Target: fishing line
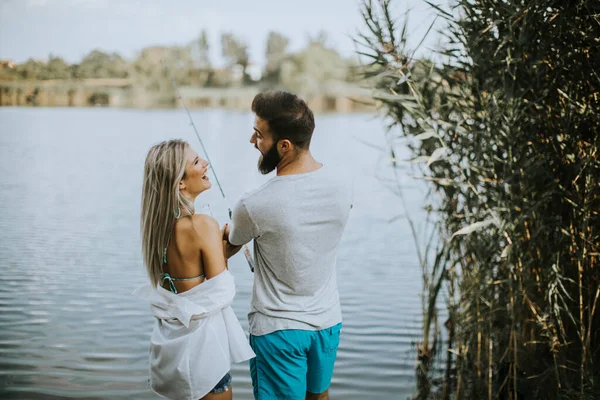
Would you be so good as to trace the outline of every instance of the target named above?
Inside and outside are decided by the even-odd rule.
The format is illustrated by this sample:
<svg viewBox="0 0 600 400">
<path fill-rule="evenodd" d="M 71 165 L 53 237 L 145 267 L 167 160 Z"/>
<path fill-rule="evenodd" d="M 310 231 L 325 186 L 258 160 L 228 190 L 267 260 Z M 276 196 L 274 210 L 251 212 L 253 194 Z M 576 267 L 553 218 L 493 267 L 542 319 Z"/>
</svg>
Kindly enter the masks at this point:
<svg viewBox="0 0 600 400">
<path fill-rule="evenodd" d="M 160 61 L 168 76 L 179 99 L 188 116 L 191 125 L 201 145 L 204 154 L 209 164 L 211 170 L 221 194 L 227 205 L 229 218 L 231 220 L 232 216 L 232 212 L 225 194 L 218 178 L 214 165 L 211 161 L 209 155 L 199 134 L 190 112 L 185 103 L 180 93 L 173 76 L 164 61 L 161 59 Z M 254 262 L 248 246 L 245 244 L 242 248 L 250 269 L 254 273 Z"/>
</svg>

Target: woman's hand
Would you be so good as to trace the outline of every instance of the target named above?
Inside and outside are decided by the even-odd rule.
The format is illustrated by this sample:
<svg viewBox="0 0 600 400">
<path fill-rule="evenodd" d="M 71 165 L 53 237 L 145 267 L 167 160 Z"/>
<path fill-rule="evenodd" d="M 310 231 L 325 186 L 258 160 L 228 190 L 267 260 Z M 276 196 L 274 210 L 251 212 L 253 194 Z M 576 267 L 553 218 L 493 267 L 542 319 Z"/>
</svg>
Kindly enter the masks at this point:
<svg viewBox="0 0 600 400">
<path fill-rule="evenodd" d="M 221 229 L 222 236 L 222 240 L 229 242 L 229 237 L 230 231 L 228 223 L 225 223 Z"/>
<path fill-rule="evenodd" d="M 233 245 L 229 242 L 229 235 L 230 231 L 228 223 L 227 223 L 222 227 L 221 231 L 225 258 L 228 259 L 237 253 L 244 246 L 242 245 L 239 246 Z"/>
</svg>

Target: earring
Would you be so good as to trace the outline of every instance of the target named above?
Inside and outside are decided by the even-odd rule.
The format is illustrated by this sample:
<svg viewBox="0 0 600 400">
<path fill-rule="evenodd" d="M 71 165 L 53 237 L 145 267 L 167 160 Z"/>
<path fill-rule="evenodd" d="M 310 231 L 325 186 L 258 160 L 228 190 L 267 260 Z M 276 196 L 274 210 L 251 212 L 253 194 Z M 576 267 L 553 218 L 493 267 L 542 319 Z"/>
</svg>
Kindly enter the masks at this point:
<svg viewBox="0 0 600 400">
<path fill-rule="evenodd" d="M 179 219 L 181 216 L 181 209 L 179 206 L 177 209 L 176 219 Z"/>
</svg>

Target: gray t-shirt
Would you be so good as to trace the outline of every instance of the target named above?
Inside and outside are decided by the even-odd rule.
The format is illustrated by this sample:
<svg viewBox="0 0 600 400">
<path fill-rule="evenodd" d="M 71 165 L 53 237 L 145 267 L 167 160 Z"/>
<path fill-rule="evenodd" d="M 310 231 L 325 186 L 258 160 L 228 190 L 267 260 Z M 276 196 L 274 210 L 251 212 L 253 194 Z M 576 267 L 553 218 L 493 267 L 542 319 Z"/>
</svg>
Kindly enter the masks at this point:
<svg viewBox="0 0 600 400">
<path fill-rule="evenodd" d="M 254 239 L 255 274 L 252 300 L 249 315 L 249 330 L 252 335 L 259 336 L 286 329 L 319 330 L 333 326 L 342 321 L 335 271 L 336 255 L 352 204 L 352 185 L 343 176 L 334 173 L 324 166 L 317 170 L 307 173 L 274 177 L 261 187 L 243 196 L 234 207 L 229 240 L 234 245 L 244 244 Z"/>
</svg>

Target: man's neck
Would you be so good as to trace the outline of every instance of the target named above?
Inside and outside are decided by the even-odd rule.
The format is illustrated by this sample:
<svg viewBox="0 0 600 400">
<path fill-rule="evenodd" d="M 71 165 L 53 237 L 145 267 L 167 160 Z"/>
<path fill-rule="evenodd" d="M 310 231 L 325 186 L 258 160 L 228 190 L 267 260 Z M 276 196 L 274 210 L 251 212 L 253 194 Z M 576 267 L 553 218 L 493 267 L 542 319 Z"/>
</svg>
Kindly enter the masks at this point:
<svg viewBox="0 0 600 400">
<path fill-rule="evenodd" d="M 315 171 L 322 167 L 322 164 L 316 161 L 308 150 L 301 153 L 296 157 L 288 160 L 284 159 L 281 160 L 277 167 L 277 176 L 291 175 L 307 173 Z"/>
</svg>

